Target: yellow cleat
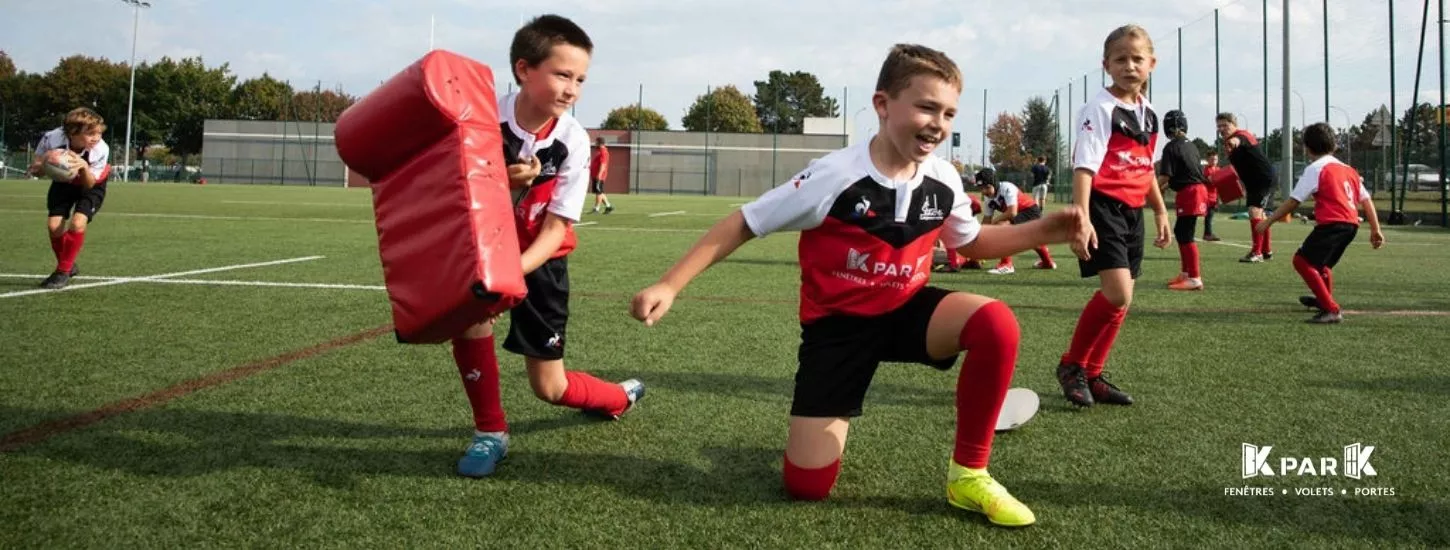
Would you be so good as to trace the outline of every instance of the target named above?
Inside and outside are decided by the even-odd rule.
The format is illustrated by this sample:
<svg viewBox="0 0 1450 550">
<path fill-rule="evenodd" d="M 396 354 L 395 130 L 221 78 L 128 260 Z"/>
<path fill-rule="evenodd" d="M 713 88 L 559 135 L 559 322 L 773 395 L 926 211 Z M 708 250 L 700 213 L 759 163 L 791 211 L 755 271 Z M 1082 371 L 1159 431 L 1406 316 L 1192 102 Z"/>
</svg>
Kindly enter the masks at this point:
<svg viewBox="0 0 1450 550">
<path fill-rule="evenodd" d="M 1020 527 L 1035 524 L 1035 515 L 1025 505 L 1009 494 L 1007 490 L 990 476 L 985 469 L 980 470 L 968 469 L 953 462 L 950 466 L 947 487 L 947 498 L 950 504 L 958 508 L 986 515 L 989 521 L 995 525 L 1011 527 Z"/>
</svg>

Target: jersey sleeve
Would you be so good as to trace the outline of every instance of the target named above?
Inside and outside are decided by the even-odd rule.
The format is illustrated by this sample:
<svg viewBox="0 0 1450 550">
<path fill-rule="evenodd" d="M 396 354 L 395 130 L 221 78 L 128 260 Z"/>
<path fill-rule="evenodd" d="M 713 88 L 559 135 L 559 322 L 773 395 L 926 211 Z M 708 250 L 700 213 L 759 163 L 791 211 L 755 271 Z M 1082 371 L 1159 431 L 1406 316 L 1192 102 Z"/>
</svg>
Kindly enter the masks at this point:
<svg viewBox="0 0 1450 550">
<path fill-rule="evenodd" d="M 66 146 L 63 133 L 55 130 L 51 130 L 43 134 L 37 144 L 35 151 L 35 156 L 40 156 L 52 150 L 58 149 Z"/>
<path fill-rule="evenodd" d="M 780 184 L 741 208 L 747 225 L 756 237 L 763 237 L 774 232 L 807 230 L 818 226 L 823 222 L 843 185 L 839 174 L 829 168 L 829 158 L 813 160 L 807 167 L 784 184 Z"/>
<path fill-rule="evenodd" d="M 1290 193 L 1290 197 L 1301 203 L 1307 202 L 1318 190 L 1322 172 L 1321 165 L 1315 165 L 1311 164 L 1301 176 Z"/>
<path fill-rule="evenodd" d="M 567 145 L 569 153 L 565 161 L 552 194 L 547 211 L 576 223 L 581 217 L 588 189 L 589 167 L 590 158 L 587 134 L 581 128 L 576 132 L 570 132 L 570 138 Z"/>
<path fill-rule="evenodd" d="M 1018 205 L 1020 190 L 1014 185 L 1004 184 L 999 191 L 1001 201 L 1005 208 L 1010 208 Z"/>
<path fill-rule="evenodd" d="M 960 183 L 960 177 L 952 178 L 945 174 L 941 181 L 945 181 L 954 192 L 953 206 L 944 222 L 940 238 L 946 247 L 955 249 L 966 246 L 975 241 L 980 231 L 980 223 L 973 213 L 973 202 Z M 947 164 L 945 170 L 954 175 L 956 170 Z"/>
<path fill-rule="evenodd" d="M 1107 112 L 1098 104 L 1085 105 L 1076 122 L 1076 130 L 1077 140 L 1074 145 L 1073 156 L 1073 167 L 1084 169 L 1097 173 L 1105 159 L 1109 139 L 1112 131 Z"/>
<path fill-rule="evenodd" d="M 91 148 L 88 157 L 89 164 L 88 169 L 96 182 L 103 182 L 108 179 L 110 170 L 109 161 L 109 147 L 104 141 L 100 141 L 95 146 Z"/>
</svg>

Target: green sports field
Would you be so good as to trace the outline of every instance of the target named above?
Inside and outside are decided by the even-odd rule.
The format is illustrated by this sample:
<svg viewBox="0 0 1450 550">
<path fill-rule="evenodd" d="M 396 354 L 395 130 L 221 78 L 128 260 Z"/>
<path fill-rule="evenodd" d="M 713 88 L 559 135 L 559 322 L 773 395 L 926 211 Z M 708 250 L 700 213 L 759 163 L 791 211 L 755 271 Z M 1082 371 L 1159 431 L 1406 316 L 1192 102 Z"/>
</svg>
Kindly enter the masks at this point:
<svg viewBox="0 0 1450 550">
<path fill-rule="evenodd" d="M 911 365 L 884 366 L 867 398 L 866 415 L 853 424 L 840 483 L 827 503 L 797 504 L 783 498 L 779 475 L 799 327 L 794 235 L 778 235 L 750 244 L 697 281 L 660 325 L 647 329 L 627 316 L 627 299 L 656 278 L 706 227 L 745 199 L 617 196 L 615 214 L 587 216 L 573 257 L 569 365 L 609 379 L 642 378 L 650 393 L 619 422 L 603 423 L 535 400 L 518 357 L 502 355 L 504 401 L 512 424 L 511 454 L 491 480 L 462 480 L 451 471 L 471 432 L 471 417 L 447 346 L 398 345 L 391 335 L 367 191 L 311 188 L 114 184 L 77 263 L 83 275 L 64 292 L 30 293 L 55 264 L 43 230 L 45 183 L 4 182 L 0 184 L 0 508 L 0 548 L 241 546 L 601 548 L 730 547 L 1429 547 L 1450 545 L 1450 473 L 1443 467 L 1450 431 L 1450 378 L 1442 361 L 1450 339 L 1450 233 L 1428 228 L 1389 228 L 1387 248 L 1373 252 L 1363 232 L 1335 273 L 1336 290 L 1348 320 L 1339 326 L 1309 326 L 1290 255 L 1309 227 L 1295 223 L 1276 228 L 1274 261 L 1239 265 L 1249 239 L 1247 223 L 1219 217 L 1220 244 L 1202 245 L 1206 292 L 1173 294 L 1162 287 L 1179 269 L 1176 249 L 1148 251 L 1137 297 L 1107 369 L 1139 402 L 1130 408 L 1071 409 L 1059 395 L 1052 371 L 1096 282 L 1078 278 L 1065 245 L 1053 248 L 1066 269 L 994 277 L 980 271 L 934 276 L 934 284 L 1004 299 L 1017 313 L 1024 337 L 1015 384 L 1038 391 L 1044 407 L 1031 424 L 997 438 L 991 471 L 1040 518 L 1036 526 L 1010 532 L 946 505 L 943 484 L 952 439 L 954 374 Z M 1339 475 L 1281 475 L 1282 458 L 1339 459 Z M 1244 443 L 1273 447 L 1270 477 L 1243 478 Z M 1376 476 L 1344 477 L 1344 446 L 1375 446 L 1369 461 Z M 1246 488 L 1271 489 L 1272 496 L 1238 496 Z"/>
</svg>

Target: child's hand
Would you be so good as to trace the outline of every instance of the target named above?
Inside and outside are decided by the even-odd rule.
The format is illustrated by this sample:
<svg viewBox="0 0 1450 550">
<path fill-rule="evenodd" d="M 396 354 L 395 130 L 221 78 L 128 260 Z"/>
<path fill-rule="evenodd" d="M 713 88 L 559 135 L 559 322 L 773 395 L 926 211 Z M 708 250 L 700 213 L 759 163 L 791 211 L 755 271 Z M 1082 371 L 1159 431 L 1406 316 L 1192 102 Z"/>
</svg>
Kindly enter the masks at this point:
<svg viewBox="0 0 1450 550">
<path fill-rule="evenodd" d="M 1382 232 L 1378 231 L 1372 231 L 1370 237 L 1370 242 L 1373 249 L 1379 249 L 1385 244 L 1385 238 Z"/>
<path fill-rule="evenodd" d="M 631 308 L 631 315 L 638 320 L 642 321 L 647 326 L 651 326 L 668 312 L 677 293 L 674 289 L 665 284 L 661 283 L 650 286 L 636 294 L 632 301 Z"/>
<path fill-rule="evenodd" d="M 524 189 L 528 188 L 541 171 L 541 164 L 538 158 L 536 157 L 530 157 L 524 162 L 507 166 L 511 189 Z"/>
<path fill-rule="evenodd" d="M 1070 240 L 1070 248 L 1078 258 L 1085 261 L 1091 259 L 1091 250 L 1096 249 L 1098 245 L 1096 234 L 1094 229 L 1089 219 L 1079 211 L 1080 220 Z"/>
<path fill-rule="evenodd" d="M 1170 236 L 1171 232 L 1165 215 L 1155 215 L 1156 235 L 1154 246 L 1161 249 L 1166 248 L 1170 242 L 1171 238 Z"/>
</svg>

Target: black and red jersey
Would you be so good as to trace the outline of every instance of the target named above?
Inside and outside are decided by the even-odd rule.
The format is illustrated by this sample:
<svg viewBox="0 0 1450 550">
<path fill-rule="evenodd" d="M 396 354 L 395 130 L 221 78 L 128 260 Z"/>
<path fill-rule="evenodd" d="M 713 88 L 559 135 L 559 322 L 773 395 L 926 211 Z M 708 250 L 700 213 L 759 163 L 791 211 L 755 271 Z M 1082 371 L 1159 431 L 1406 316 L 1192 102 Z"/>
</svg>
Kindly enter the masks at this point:
<svg viewBox="0 0 1450 550">
<path fill-rule="evenodd" d="M 538 157 L 541 166 L 540 173 L 515 207 L 515 219 L 521 250 L 526 250 L 538 236 L 546 210 L 571 222 L 564 241 L 551 258 L 564 257 L 576 247 L 577 240 L 571 225 L 580 219 L 588 189 L 590 146 L 587 133 L 580 123 L 566 113 L 559 117 L 538 136 L 518 126 L 514 114 L 517 93 L 499 98 L 499 115 L 506 164 L 515 164 L 530 156 Z"/>
<path fill-rule="evenodd" d="M 1254 135 L 1246 130 L 1238 129 L 1230 137 L 1239 139 L 1239 145 L 1226 153 L 1228 159 L 1246 190 L 1262 191 L 1272 188 L 1273 174 L 1271 163 L 1260 147 Z"/>
<path fill-rule="evenodd" d="M 996 192 L 995 196 L 987 198 L 985 205 L 986 216 L 990 217 L 996 212 L 1006 212 L 1013 206 L 1017 207 L 1019 212 L 1037 206 L 1031 195 L 1025 195 L 1021 193 L 1019 188 L 1013 183 L 1004 181 L 995 183 Z"/>
<path fill-rule="evenodd" d="M 1145 97 L 1139 95 L 1137 104 L 1128 104 L 1116 98 L 1106 89 L 1102 89 L 1093 100 L 1084 106 L 1076 124 L 1078 139 L 1074 146 L 1073 166 L 1093 171 L 1093 190 L 1118 200 L 1131 207 L 1140 208 L 1146 203 L 1146 198 L 1156 183 L 1153 167 L 1162 154 L 1158 117 Z"/>
<path fill-rule="evenodd" d="M 1332 155 L 1326 155 L 1307 166 L 1303 174 L 1291 192 L 1290 196 L 1301 203 L 1313 198 L 1316 224 L 1341 223 L 1359 225 L 1359 205 L 1370 196 L 1358 172 Z"/>
<path fill-rule="evenodd" d="M 800 231 L 798 249 L 801 278 L 800 320 L 805 324 L 829 315 L 878 316 L 899 308 L 928 282 L 934 244 L 939 238 L 948 247 L 959 248 L 974 241 L 981 227 L 971 213 L 971 202 L 961 186 L 961 177 L 949 163 L 934 156 L 922 163 L 914 177 L 906 181 L 891 181 L 876 169 L 870 159 L 867 141 L 815 160 L 801 173 L 742 208 L 747 225 L 757 237 L 780 231 Z"/>
</svg>

